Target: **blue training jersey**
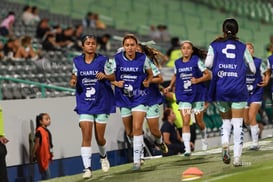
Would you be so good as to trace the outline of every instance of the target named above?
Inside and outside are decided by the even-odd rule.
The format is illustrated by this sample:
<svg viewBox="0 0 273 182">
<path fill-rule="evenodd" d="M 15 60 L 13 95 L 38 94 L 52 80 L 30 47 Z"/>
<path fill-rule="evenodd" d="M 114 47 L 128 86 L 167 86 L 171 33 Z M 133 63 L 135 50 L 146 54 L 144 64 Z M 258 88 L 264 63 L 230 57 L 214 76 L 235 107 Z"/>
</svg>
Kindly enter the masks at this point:
<svg viewBox="0 0 273 182">
<path fill-rule="evenodd" d="M 161 93 L 159 89 L 159 84 L 153 83 L 152 82 L 148 88 L 148 95 L 149 93 L 147 100 L 148 98 L 148 106 L 151 106 L 157 104 L 162 104 L 164 100 L 164 96 Z M 153 72 L 153 76 L 155 77 L 159 75 L 160 75 L 160 71 L 159 70 L 151 60 L 151 67 Z"/>
<path fill-rule="evenodd" d="M 262 77 L 266 69 L 264 69 L 262 63 L 263 63 L 261 59 L 254 57 L 253 58 L 256 69 L 256 73 L 255 74 L 251 73 L 247 73 L 246 78 L 247 90 L 248 88 L 249 95 L 257 95 L 262 96 L 263 92 L 263 87 L 259 87 L 258 84 L 262 81 Z"/>
<path fill-rule="evenodd" d="M 214 61 L 212 67 L 212 74 L 213 74 L 209 89 L 208 97 L 209 101 L 217 101 L 236 102 L 240 102 L 247 101 L 248 97 L 248 93 L 246 83 L 246 77 L 247 67 L 246 63 L 244 59 L 244 54 L 246 49 L 246 45 L 237 40 L 229 40 L 225 41 L 216 41 L 210 44 L 214 51 Z"/>
<path fill-rule="evenodd" d="M 188 102 L 193 103 L 191 102 L 205 101 L 206 99 L 206 95 L 207 91 L 206 87 L 204 83 L 192 84 L 191 83 L 191 79 L 192 77 L 199 78 L 203 76 L 203 72 L 199 69 L 198 62 L 200 59 L 197 55 L 193 55 L 188 62 L 183 62 L 182 58 L 177 59 L 175 62 L 176 75 L 175 92 L 177 102 Z"/>
<path fill-rule="evenodd" d="M 145 72 L 144 66 L 146 58 L 146 55 L 142 53 L 137 52 L 135 57 L 133 60 L 129 60 L 124 57 L 124 53 L 123 51 L 115 55 L 114 60 L 115 58 L 116 69 L 115 73 L 116 79 L 116 81 L 120 81 L 123 80 L 124 84 L 123 88 L 115 87 L 115 93 L 116 103 L 118 107 L 121 107 L 132 108 L 139 105 L 144 104 L 142 105 L 147 105 L 147 103 L 148 89 L 144 87 L 142 83 L 148 75 Z"/>
<path fill-rule="evenodd" d="M 269 65 L 268 65 L 272 75 L 273 71 L 273 55 L 269 56 L 268 59 Z M 271 86 L 271 90 L 273 93 L 273 83 Z"/>
<path fill-rule="evenodd" d="M 110 81 L 106 80 L 99 80 L 95 77 L 98 72 L 104 72 L 104 67 L 108 58 L 104 56 L 97 54 L 93 61 L 89 64 L 86 63 L 83 55 L 78 56 L 73 59 L 74 65 L 76 69 L 77 80 L 76 89 L 76 106 L 75 111 L 79 114 L 109 114 L 115 111 L 115 103 L 113 91 L 111 87 Z"/>
</svg>

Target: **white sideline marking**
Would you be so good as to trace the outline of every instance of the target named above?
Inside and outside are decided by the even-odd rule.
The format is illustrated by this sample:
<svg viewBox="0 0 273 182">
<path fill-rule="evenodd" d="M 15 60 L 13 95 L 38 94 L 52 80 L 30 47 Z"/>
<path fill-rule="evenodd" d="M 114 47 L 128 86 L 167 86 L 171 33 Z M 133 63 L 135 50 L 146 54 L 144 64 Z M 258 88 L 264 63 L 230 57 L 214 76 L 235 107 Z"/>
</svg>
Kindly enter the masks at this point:
<svg viewBox="0 0 273 182">
<path fill-rule="evenodd" d="M 212 149 L 205 151 L 200 151 L 194 152 L 191 154 L 195 156 L 204 155 L 213 154 L 217 154 L 222 152 L 222 148 L 215 148 L 217 149 Z M 258 149 L 262 151 L 273 150 L 273 148 L 272 141 L 259 141 L 260 149 Z M 253 142 L 246 142 L 243 144 L 243 148 L 245 149 L 250 147 L 252 143 Z M 233 145 L 231 146 L 230 147 L 231 151 L 233 149 Z M 270 144 L 272 145 L 269 145 Z"/>
<path fill-rule="evenodd" d="M 214 179 L 204 180 L 204 182 L 210 182 L 223 179 L 231 176 L 240 175 L 238 174 L 243 173 L 246 171 L 239 171 L 241 172 L 236 172 L 231 174 L 223 175 L 224 176 L 215 177 Z M 269 166 L 265 167 L 259 168 L 259 170 L 263 170 L 272 169 L 273 167 L 273 166 Z"/>
</svg>

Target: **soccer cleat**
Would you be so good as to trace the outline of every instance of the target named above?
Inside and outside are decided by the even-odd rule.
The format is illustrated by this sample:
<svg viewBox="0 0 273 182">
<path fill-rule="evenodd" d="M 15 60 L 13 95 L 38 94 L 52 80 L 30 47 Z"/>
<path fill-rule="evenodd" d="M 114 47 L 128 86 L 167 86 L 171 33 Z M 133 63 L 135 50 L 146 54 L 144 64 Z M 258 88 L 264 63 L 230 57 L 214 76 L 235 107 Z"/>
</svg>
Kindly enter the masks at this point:
<svg viewBox="0 0 273 182">
<path fill-rule="evenodd" d="M 222 150 L 222 159 L 225 164 L 230 164 L 231 159 L 230 156 L 229 149 L 228 145 L 223 145 Z"/>
<path fill-rule="evenodd" d="M 190 157 L 191 155 L 191 153 L 187 152 L 185 152 L 184 155 L 186 157 Z"/>
<path fill-rule="evenodd" d="M 133 166 L 132 170 L 135 171 L 136 171 L 140 170 L 141 166 L 141 163 L 134 163 Z"/>
<path fill-rule="evenodd" d="M 102 158 L 100 159 L 101 165 L 101 167 L 104 172 L 108 172 L 110 167 L 110 165 L 109 161 L 107 157 Z"/>
<path fill-rule="evenodd" d="M 83 178 L 85 179 L 90 178 L 92 177 L 92 173 L 91 168 L 86 168 L 88 169 L 84 169 L 84 173 L 82 177 Z"/>
<path fill-rule="evenodd" d="M 163 153 L 168 153 L 168 146 L 163 142 L 160 144 L 156 144 L 160 149 Z"/>
<path fill-rule="evenodd" d="M 236 167 L 241 167 L 242 166 L 242 162 L 240 157 L 234 157 L 233 166 Z"/>
<path fill-rule="evenodd" d="M 260 146 L 258 145 L 253 145 L 248 149 L 251 150 L 258 151 L 260 148 Z"/>
</svg>

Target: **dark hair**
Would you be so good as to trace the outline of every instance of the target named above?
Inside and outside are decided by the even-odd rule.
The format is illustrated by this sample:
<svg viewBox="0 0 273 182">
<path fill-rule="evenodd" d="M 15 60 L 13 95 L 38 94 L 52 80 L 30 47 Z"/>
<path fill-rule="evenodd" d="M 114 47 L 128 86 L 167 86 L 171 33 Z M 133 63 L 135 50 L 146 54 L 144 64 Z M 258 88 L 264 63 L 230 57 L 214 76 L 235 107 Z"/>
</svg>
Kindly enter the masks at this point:
<svg viewBox="0 0 273 182">
<path fill-rule="evenodd" d="M 11 11 L 10 10 L 7 16 L 14 15 L 15 17 L 15 12 Z"/>
<path fill-rule="evenodd" d="M 36 128 L 37 128 L 42 125 L 41 124 L 40 122 L 42 121 L 44 115 L 47 115 L 47 113 L 40 113 L 40 114 L 36 116 Z"/>
<path fill-rule="evenodd" d="M 184 43 L 189 43 L 192 47 L 193 51 L 192 55 L 196 55 L 202 59 L 205 59 L 207 55 L 207 51 L 204 50 L 199 48 L 195 47 L 191 41 L 184 41 L 181 43 L 181 47 Z"/>
<path fill-rule="evenodd" d="M 235 35 L 238 33 L 239 27 L 237 21 L 233 18 L 229 18 L 227 19 L 223 22 L 222 29 L 224 33 Z"/>
<path fill-rule="evenodd" d="M 130 39 L 136 40 L 135 41 L 137 45 L 138 43 L 138 41 L 135 35 L 133 34 L 126 34 L 123 39 L 122 44 L 123 46 L 125 41 L 125 40 Z"/>
<path fill-rule="evenodd" d="M 23 12 L 24 12 L 30 8 L 30 6 L 29 5 L 25 5 L 23 8 Z"/>
<path fill-rule="evenodd" d="M 170 116 L 172 110 L 170 109 L 172 108 L 166 108 L 164 111 L 162 121 L 165 121 L 163 122 L 168 121 L 168 117 Z"/>
<path fill-rule="evenodd" d="M 179 41 L 180 41 L 178 37 L 175 37 L 171 38 L 171 45 L 174 46 L 179 46 Z"/>
<path fill-rule="evenodd" d="M 32 6 L 32 13 L 36 13 L 34 12 L 38 9 L 37 6 Z"/>
<path fill-rule="evenodd" d="M 91 38 L 95 40 L 96 41 L 97 41 L 97 37 L 95 35 L 89 34 L 91 35 L 87 34 L 89 35 L 83 35 L 81 38 L 82 45 L 84 45 L 84 43 L 87 39 Z"/>
<path fill-rule="evenodd" d="M 240 39 L 235 35 L 237 34 L 239 30 L 239 26 L 237 20 L 233 18 L 228 18 L 226 19 L 225 19 L 222 26 L 222 30 L 224 34 L 224 36 L 220 36 L 214 40 L 217 41 L 225 41 L 230 39 L 232 40 L 236 40 Z"/>
</svg>

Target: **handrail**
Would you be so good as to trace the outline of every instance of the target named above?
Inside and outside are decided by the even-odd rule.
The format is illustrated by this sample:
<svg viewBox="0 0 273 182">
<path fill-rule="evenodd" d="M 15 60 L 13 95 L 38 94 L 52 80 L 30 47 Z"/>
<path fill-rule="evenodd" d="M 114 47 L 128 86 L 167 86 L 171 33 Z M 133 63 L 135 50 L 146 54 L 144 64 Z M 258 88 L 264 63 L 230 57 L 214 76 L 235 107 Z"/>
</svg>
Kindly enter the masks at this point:
<svg viewBox="0 0 273 182">
<path fill-rule="evenodd" d="M 46 94 L 45 92 L 46 88 L 58 90 L 63 91 L 67 91 L 73 93 L 75 92 L 75 89 L 63 87 L 59 86 L 51 85 L 43 83 L 36 82 L 27 80 L 19 79 L 15 78 L 7 77 L 0 76 L 0 85 L 2 85 L 2 81 L 5 80 L 14 81 L 12 82 L 17 82 L 25 84 L 38 86 L 42 88 L 41 89 L 42 98 L 46 98 Z M 0 100 L 2 100 L 2 91 L 0 88 Z"/>
</svg>

